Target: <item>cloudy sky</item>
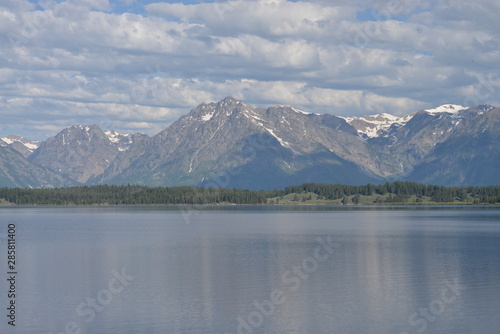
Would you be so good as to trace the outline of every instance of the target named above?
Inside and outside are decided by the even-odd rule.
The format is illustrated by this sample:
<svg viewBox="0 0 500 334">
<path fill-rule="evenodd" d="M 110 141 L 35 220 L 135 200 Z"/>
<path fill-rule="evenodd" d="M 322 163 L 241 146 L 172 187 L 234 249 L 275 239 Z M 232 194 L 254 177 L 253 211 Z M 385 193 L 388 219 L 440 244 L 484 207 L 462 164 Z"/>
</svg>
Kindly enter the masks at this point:
<svg viewBox="0 0 500 334">
<path fill-rule="evenodd" d="M 292 105 L 308 111 L 348 116 L 386 112 L 399 115 L 447 103 L 467 105 L 485 104 L 500 105 L 499 0 L 392 0 L 388 1 L 350 0 L 311 0 L 307 1 L 263 0 L 196 1 L 120 0 L 0 0 L 0 136 L 16 133 L 35 140 L 44 139 L 73 124 L 97 124 L 103 128 L 143 132 L 153 135 L 202 102 L 217 101 L 227 96 L 233 96 L 255 106 Z"/>
</svg>

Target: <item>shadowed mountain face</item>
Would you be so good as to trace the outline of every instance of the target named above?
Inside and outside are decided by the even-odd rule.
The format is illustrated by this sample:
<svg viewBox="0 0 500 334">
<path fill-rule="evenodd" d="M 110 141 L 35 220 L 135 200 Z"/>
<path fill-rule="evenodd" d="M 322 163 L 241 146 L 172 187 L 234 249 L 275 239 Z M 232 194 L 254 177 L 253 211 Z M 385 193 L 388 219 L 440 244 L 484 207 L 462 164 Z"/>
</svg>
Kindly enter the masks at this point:
<svg viewBox="0 0 500 334">
<path fill-rule="evenodd" d="M 487 105 L 470 108 L 449 104 L 432 110 L 424 110 L 401 117 L 385 114 L 357 117 L 339 117 L 328 114 L 310 114 L 292 107 L 276 106 L 265 109 L 252 107 L 230 97 L 216 103 L 202 104 L 153 137 L 137 134 L 120 134 L 111 130 L 103 131 L 96 126 L 73 126 L 42 143 L 30 154 L 18 146 L 19 156 L 25 154 L 29 162 L 82 184 L 140 184 L 154 186 L 198 185 L 231 188 L 270 189 L 308 182 L 359 184 L 378 183 L 393 179 L 410 180 L 447 185 L 471 185 L 500 184 L 496 171 L 500 158 L 498 144 L 499 134 L 499 110 Z M 4 142 L 4 146 L 14 152 L 12 145 Z M 33 148 L 34 143 L 26 141 Z"/>
<path fill-rule="evenodd" d="M 77 184 L 72 180 L 68 179 L 41 166 L 36 165 L 30 162 L 20 153 L 12 148 L 4 141 L 0 139 L 0 186 L 5 187 L 39 188 L 45 188 L 71 186 Z"/>
<path fill-rule="evenodd" d="M 34 142 L 22 137 L 17 135 L 12 134 L 0 139 L 10 147 L 23 155 L 23 157 L 27 158 L 38 148 L 39 144 L 38 142 Z"/>
<path fill-rule="evenodd" d="M 500 160 L 500 108 L 491 109 L 482 107 L 468 109 L 460 114 L 460 119 L 454 121 L 455 128 L 424 157 L 407 176 L 407 179 L 420 182 L 451 186 L 470 185 L 500 185 L 500 176 L 499 172 Z"/>
</svg>

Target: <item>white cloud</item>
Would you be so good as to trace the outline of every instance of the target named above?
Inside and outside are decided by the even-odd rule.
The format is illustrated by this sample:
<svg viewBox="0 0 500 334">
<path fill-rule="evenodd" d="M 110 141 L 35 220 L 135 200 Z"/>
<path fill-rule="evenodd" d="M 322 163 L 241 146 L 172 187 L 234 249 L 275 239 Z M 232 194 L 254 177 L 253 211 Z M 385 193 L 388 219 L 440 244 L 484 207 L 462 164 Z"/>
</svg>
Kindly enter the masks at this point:
<svg viewBox="0 0 500 334">
<path fill-rule="evenodd" d="M 94 10 L 101 10 L 105 11 L 110 9 L 110 4 L 108 0 L 71 0 L 67 2 L 78 7 L 83 7 L 87 9 Z"/>
<path fill-rule="evenodd" d="M 0 9 L 8 9 L 18 11 L 24 11 L 31 10 L 35 8 L 35 5 L 27 0 L 2 0 L 0 3 Z"/>
<path fill-rule="evenodd" d="M 496 18 L 500 3 L 493 0 L 480 0 L 473 3 L 464 0 L 420 1 L 399 0 L 392 1 L 334 1 L 237 0 L 189 5 L 179 3 L 159 3 L 146 5 L 147 14 L 110 12 L 113 8 L 107 0 L 68 0 L 48 5 L 43 10 L 26 0 L 5 0 L 0 3 L 0 41 L 5 47 L 0 48 L 0 114 L 4 117 L 0 132 L 18 129 L 20 134 L 46 135 L 55 126 L 97 121 L 132 130 L 141 130 L 152 134 L 201 102 L 217 100 L 230 95 L 254 105 L 282 104 L 295 105 L 309 111 L 358 115 L 384 111 L 400 114 L 446 103 L 495 103 L 500 89 L 500 70 L 497 65 L 500 54 L 499 22 Z M 27 118 L 37 122 L 33 132 L 21 125 Z M 123 0 L 126 5 L 133 1 Z"/>
<path fill-rule="evenodd" d="M 310 37 L 314 38 L 316 34 L 324 32 L 324 28 L 338 22 L 355 17 L 356 7 L 346 6 L 340 7 L 319 5 L 312 2 L 291 2 L 283 0 L 257 0 L 248 0 L 244 1 L 233 1 L 208 3 L 193 5 L 158 3 L 146 6 L 149 14 L 177 18 L 187 22 L 198 22 L 204 25 L 213 33 L 219 35 L 228 35 L 237 36 L 242 33 L 266 36 Z"/>
</svg>

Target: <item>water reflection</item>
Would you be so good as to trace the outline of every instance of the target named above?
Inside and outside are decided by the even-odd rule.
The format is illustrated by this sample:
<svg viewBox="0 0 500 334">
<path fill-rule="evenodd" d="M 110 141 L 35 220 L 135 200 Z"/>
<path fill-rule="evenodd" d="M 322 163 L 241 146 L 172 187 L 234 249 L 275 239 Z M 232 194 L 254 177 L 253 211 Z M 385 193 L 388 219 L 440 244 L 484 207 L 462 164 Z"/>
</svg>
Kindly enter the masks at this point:
<svg viewBox="0 0 500 334">
<path fill-rule="evenodd" d="M 20 270 L 19 325 L 16 333 L 63 333 L 68 323 L 75 323 L 82 333 L 316 333 L 416 333 L 422 330 L 432 333 L 495 333 L 500 323 L 496 313 L 500 306 L 500 235 L 499 210 L 328 210 L 312 211 L 226 210 L 199 211 L 190 216 L 190 224 L 186 224 L 181 213 L 172 209 L 132 208 L 96 209 L 47 209 L 2 210 L 4 217 L 18 221 Z M 119 293 L 114 293 L 108 304 L 94 306 L 95 317 L 83 316 L 77 312 L 80 306 L 104 296 L 115 271 L 123 270 L 135 278 Z M 339 244 L 326 260 L 313 262 L 318 237 L 331 238 Z M 443 302 L 442 291 L 456 281 L 462 288 L 452 303 Z M 273 291 L 281 291 L 283 303 L 271 304 Z"/>
</svg>

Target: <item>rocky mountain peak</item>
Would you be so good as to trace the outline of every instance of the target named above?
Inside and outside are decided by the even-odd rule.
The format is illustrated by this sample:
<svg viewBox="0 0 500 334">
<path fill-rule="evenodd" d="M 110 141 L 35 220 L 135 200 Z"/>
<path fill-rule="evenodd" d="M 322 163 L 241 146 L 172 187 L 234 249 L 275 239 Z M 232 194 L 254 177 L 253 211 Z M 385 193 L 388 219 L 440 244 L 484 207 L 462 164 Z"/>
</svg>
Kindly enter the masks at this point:
<svg viewBox="0 0 500 334">
<path fill-rule="evenodd" d="M 117 147 L 112 144 L 104 132 L 96 125 L 74 125 L 63 130 L 55 136 L 42 143 L 38 149 L 30 156 L 30 160 L 53 171 L 69 177 L 83 184 L 90 179 L 102 173 L 115 158 L 119 151 Z"/>
<path fill-rule="evenodd" d="M 402 116 L 383 113 L 358 117 L 339 117 L 329 114 L 311 114 L 293 107 L 277 105 L 264 109 L 250 106 L 230 97 L 217 102 L 203 103 L 153 137 L 140 134 L 128 134 L 110 130 L 103 131 L 96 125 L 76 125 L 65 129 L 40 145 L 27 159 L 15 152 L 11 145 L 28 141 L 12 136 L 0 141 L 0 168 L 11 181 L 8 185 L 53 186 L 68 184 L 67 180 L 84 184 L 140 184 L 156 186 L 192 185 L 268 189 L 309 182 L 342 183 L 355 184 L 398 179 L 450 185 L 485 185 L 498 181 L 500 109 L 485 105 L 468 108 L 458 105 L 446 105 Z M 51 177 L 50 182 L 39 182 L 38 177 Z M 21 167 L 16 175 L 12 162 Z M 27 182 L 29 175 L 40 175 Z"/>
<path fill-rule="evenodd" d="M 203 103 L 197 107 L 191 110 L 191 112 L 186 116 L 190 120 L 195 120 L 205 122 L 215 119 L 224 118 L 229 116 L 235 113 L 241 112 L 252 108 L 241 101 L 235 99 L 231 97 L 227 97 L 219 102 Z"/>
<path fill-rule="evenodd" d="M 13 134 L 11 134 L 3 138 L 1 138 L 4 143 L 23 155 L 26 159 L 29 156 L 39 147 L 40 143 L 38 142 L 32 141 L 23 137 Z"/>
<path fill-rule="evenodd" d="M 100 127 L 94 124 L 92 125 L 81 125 L 77 124 L 64 129 L 53 138 L 56 140 L 61 140 L 64 146 L 70 142 L 65 139 L 74 138 L 80 141 L 90 141 L 95 136 L 102 137 L 100 138 L 106 137 Z"/>
</svg>

